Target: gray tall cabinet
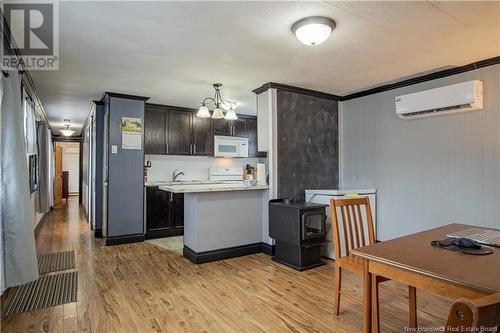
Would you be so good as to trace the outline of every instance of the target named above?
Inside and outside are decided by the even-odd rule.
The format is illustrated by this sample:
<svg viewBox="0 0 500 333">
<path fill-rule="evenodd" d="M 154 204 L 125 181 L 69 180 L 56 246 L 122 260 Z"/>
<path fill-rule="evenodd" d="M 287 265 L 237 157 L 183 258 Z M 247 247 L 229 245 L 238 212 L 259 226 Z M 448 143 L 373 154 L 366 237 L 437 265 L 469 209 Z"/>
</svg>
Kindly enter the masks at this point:
<svg viewBox="0 0 500 333">
<path fill-rule="evenodd" d="M 144 121 L 145 102 L 149 99 L 145 97 L 110 93 L 106 93 L 102 99 L 104 110 L 103 175 L 103 235 L 106 241 L 106 245 L 110 245 L 140 241 L 144 241 L 144 225 L 143 221 L 144 213 Z M 125 149 L 122 139 L 122 122 L 124 117 L 132 118 L 142 124 L 140 148 Z"/>
</svg>

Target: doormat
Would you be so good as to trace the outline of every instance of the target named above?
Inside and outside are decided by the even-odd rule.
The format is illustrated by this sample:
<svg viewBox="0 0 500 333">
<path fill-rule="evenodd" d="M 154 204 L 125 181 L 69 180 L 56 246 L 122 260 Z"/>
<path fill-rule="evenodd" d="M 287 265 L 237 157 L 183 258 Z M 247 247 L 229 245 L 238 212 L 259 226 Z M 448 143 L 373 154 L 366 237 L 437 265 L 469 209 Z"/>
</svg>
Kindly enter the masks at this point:
<svg viewBox="0 0 500 333">
<path fill-rule="evenodd" d="M 13 314 L 30 311 L 72 302 L 76 302 L 77 298 L 77 271 L 50 275 L 45 275 L 34 281 L 14 288 L 12 297 L 2 306 L 2 318 Z"/>
<path fill-rule="evenodd" d="M 38 255 L 38 265 L 39 273 L 41 274 L 63 270 L 71 269 L 75 269 L 75 260 L 74 251 L 64 251 L 62 252 L 49 253 Z"/>
</svg>

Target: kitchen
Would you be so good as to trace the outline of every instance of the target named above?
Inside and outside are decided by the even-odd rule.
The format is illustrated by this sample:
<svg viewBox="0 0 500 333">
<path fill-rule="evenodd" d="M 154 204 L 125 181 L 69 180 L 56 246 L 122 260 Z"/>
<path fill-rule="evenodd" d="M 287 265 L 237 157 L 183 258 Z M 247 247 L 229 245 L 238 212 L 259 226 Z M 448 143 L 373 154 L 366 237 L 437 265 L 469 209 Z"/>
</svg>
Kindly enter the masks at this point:
<svg viewBox="0 0 500 333">
<path fill-rule="evenodd" d="M 255 98 L 254 115 L 236 113 L 237 102 L 222 98 L 222 85 L 216 82 L 213 86 L 214 97 L 202 100 L 199 109 L 153 103 L 146 97 L 108 92 L 100 100 L 93 103 L 85 137 L 94 148 L 98 139 L 93 141 L 91 133 L 104 138 L 103 155 L 94 153 L 89 171 L 95 177 L 100 169 L 104 170 L 102 202 L 98 200 L 99 189 L 89 200 L 92 204 L 91 225 L 97 237 L 103 236 L 106 245 L 146 241 L 169 249 L 173 246 L 193 263 L 201 263 L 261 252 L 271 255 L 274 251 L 274 241 L 269 236 L 268 202 L 271 198 L 288 197 L 304 201 L 306 188 L 338 188 L 338 96 L 295 87 L 268 83 L 254 90 Z M 124 132 L 123 119 L 133 119 L 140 125 L 143 138 L 129 146 L 130 135 Z M 305 108 L 317 116 L 302 112 Z M 323 127 L 323 134 L 317 135 Z"/>
<path fill-rule="evenodd" d="M 236 246 L 239 252 L 249 254 L 261 251 L 262 220 L 253 218 L 256 214 L 260 216 L 267 200 L 267 187 L 264 163 L 260 163 L 257 150 L 257 117 L 241 116 L 235 120 L 217 119 L 210 117 L 199 117 L 196 110 L 174 107 L 146 104 L 145 111 L 145 158 L 146 162 L 145 199 L 145 238 L 152 238 L 172 236 L 184 236 L 184 255 L 196 263 L 207 261 L 208 252 L 219 252 L 218 259 L 230 257 Z M 227 248 L 225 256 L 221 256 L 220 251 Z M 226 232 L 232 229 L 240 229 L 233 233 Z M 229 239 L 230 235 L 235 235 L 234 239 Z M 205 259 L 200 259 L 201 251 Z M 231 216 L 229 209 L 234 212 Z M 202 243 L 209 240 L 209 244 Z"/>
</svg>

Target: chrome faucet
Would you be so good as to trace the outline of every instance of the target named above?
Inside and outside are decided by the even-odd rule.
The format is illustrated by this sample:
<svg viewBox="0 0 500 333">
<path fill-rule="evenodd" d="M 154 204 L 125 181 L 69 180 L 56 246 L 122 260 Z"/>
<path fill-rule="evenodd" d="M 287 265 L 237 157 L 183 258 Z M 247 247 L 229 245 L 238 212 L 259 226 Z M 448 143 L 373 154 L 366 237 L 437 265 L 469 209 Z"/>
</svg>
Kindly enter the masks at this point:
<svg viewBox="0 0 500 333">
<path fill-rule="evenodd" d="M 179 176 L 184 175 L 184 172 L 180 171 L 182 172 L 178 172 L 179 169 L 175 169 L 172 173 L 172 177 L 173 181 L 177 181 L 176 180 Z"/>
</svg>

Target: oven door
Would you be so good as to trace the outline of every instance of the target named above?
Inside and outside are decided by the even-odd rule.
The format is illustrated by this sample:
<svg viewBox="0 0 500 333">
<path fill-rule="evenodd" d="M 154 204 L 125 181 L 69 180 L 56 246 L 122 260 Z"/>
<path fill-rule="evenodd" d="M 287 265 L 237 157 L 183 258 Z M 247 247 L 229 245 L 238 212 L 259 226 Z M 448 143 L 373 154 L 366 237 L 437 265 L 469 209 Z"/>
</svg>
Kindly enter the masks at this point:
<svg viewBox="0 0 500 333">
<path fill-rule="evenodd" d="M 302 240 L 307 240 L 320 238 L 324 238 L 326 234 L 326 224 L 325 226 L 326 219 L 326 215 L 321 211 L 309 211 L 311 212 L 306 212 L 302 214 L 302 218 L 301 222 L 302 228 Z"/>
</svg>

